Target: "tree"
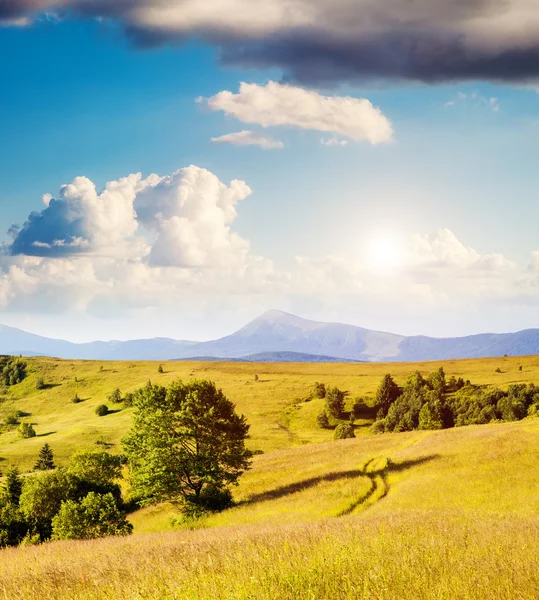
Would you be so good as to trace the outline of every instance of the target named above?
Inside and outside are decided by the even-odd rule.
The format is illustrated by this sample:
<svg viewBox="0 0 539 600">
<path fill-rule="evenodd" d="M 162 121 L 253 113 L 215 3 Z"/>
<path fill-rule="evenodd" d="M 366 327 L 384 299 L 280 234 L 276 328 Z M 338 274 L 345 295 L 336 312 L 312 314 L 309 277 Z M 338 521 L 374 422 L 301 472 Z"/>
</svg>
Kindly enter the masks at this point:
<svg viewBox="0 0 539 600">
<path fill-rule="evenodd" d="M 2 491 L 2 498 L 6 504 L 10 504 L 14 506 L 18 506 L 22 491 L 23 483 L 19 470 L 16 466 L 12 466 L 6 473 Z"/>
<path fill-rule="evenodd" d="M 442 408 L 439 401 L 427 401 L 422 407 L 419 414 L 418 428 L 424 430 L 437 430 L 443 428 L 443 421 Z"/>
<path fill-rule="evenodd" d="M 133 526 L 127 521 L 125 513 L 119 509 L 112 494 L 98 494 L 91 492 L 79 502 L 68 500 L 62 503 L 59 512 L 52 518 L 52 539 L 57 540 L 92 539 L 110 536 L 122 536 L 132 534 Z"/>
<path fill-rule="evenodd" d="M 324 429 L 329 429 L 330 427 L 330 423 L 327 414 L 325 410 L 324 410 L 318 414 L 317 419 L 318 426 Z"/>
<path fill-rule="evenodd" d="M 102 404 L 98 406 L 95 411 L 96 415 L 101 416 L 99 417 L 105 416 L 107 415 L 109 411 L 108 407 L 104 404 Z"/>
<path fill-rule="evenodd" d="M 46 388 L 46 386 L 43 378 L 41 377 L 39 377 L 36 381 L 36 390 L 42 390 Z"/>
<path fill-rule="evenodd" d="M 336 387 L 330 387 L 326 389 L 326 407 L 327 413 L 331 416 L 335 418 L 340 418 L 344 411 L 345 406 L 344 403 L 345 397 L 345 393 Z"/>
<path fill-rule="evenodd" d="M 53 452 L 48 443 L 45 443 L 39 452 L 37 460 L 34 467 L 34 470 L 45 471 L 51 470 L 55 468 Z"/>
<path fill-rule="evenodd" d="M 325 398 L 326 394 L 326 388 L 324 383 L 316 382 L 315 383 L 313 387 L 313 392 L 312 394 L 314 398 L 318 398 L 321 399 Z"/>
<path fill-rule="evenodd" d="M 0 357 L 0 383 L 7 387 L 15 385 L 23 381 L 27 375 L 27 365 L 24 361 L 11 357 Z"/>
<path fill-rule="evenodd" d="M 390 374 L 386 374 L 379 386 L 376 393 L 376 403 L 379 407 L 382 417 L 386 416 L 390 407 L 397 399 L 401 395 L 401 390 L 395 382 Z"/>
<path fill-rule="evenodd" d="M 158 369 L 158 373 L 160 373 L 160 374 L 164 373 L 164 370 L 162 365 L 159 365 Z"/>
<path fill-rule="evenodd" d="M 95 486 L 106 487 L 113 485 L 115 480 L 122 478 L 122 473 L 121 468 L 122 460 L 120 456 L 115 456 L 103 451 L 95 450 L 79 450 L 71 457 L 68 469 L 68 473 Z"/>
<path fill-rule="evenodd" d="M 334 440 L 343 439 L 355 438 L 354 428 L 353 428 L 352 424 L 347 423 L 343 423 L 338 425 L 335 430 L 334 435 Z"/>
<path fill-rule="evenodd" d="M 82 399 L 79 397 L 77 393 L 76 393 L 73 397 L 71 401 L 76 404 L 82 402 Z"/>
<path fill-rule="evenodd" d="M 119 388 L 116 388 L 107 398 L 110 402 L 115 403 L 121 403 L 122 401 L 122 396 L 121 392 Z"/>
<path fill-rule="evenodd" d="M 245 441 L 248 436 L 249 427 L 244 416 L 236 414 L 234 404 L 210 381 L 196 380 L 185 384 L 178 380 L 167 388 L 149 383 L 134 394 L 133 427 L 123 442 L 129 465 L 133 492 L 146 504 L 161 500 L 182 501 L 188 504 L 203 505 L 204 489 L 209 486 L 224 490 L 228 485 L 236 484 L 242 473 L 250 467 L 252 452 L 245 448 Z"/>
<path fill-rule="evenodd" d="M 34 437 L 36 437 L 36 432 L 32 425 L 30 423 L 24 422 L 23 423 L 22 422 L 17 430 L 17 432 L 20 438 L 26 439 Z"/>
</svg>

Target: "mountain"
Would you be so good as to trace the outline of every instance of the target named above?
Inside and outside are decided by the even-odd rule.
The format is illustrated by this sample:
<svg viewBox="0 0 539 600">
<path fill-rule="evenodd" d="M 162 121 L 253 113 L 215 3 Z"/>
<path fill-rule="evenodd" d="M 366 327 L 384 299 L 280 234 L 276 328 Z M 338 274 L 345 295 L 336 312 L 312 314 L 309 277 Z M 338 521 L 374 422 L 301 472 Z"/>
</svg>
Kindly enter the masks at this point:
<svg viewBox="0 0 539 600">
<path fill-rule="evenodd" d="M 238 359 L 254 362 L 330 362 L 338 359 L 357 361 L 417 361 L 468 358 L 539 354 L 539 328 L 504 334 L 481 334 L 457 338 L 434 338 L 423 336 L 405 336 L 370 330 L 351 325 L 311 321 L 276 310 L 270 310 L 231 335 L 213 341 L 203 342 L 181 341 L 165 338 L 159 338 L 125 341 L 95 342 L 80 344 L 38 336 L 12 327 L 0 326 L 0 354 L 32 356 L 43 355 L 74 359 L 114 360 L 163 360 L 202 357 L 206 360 L 225 359 Z"/>
</svg>

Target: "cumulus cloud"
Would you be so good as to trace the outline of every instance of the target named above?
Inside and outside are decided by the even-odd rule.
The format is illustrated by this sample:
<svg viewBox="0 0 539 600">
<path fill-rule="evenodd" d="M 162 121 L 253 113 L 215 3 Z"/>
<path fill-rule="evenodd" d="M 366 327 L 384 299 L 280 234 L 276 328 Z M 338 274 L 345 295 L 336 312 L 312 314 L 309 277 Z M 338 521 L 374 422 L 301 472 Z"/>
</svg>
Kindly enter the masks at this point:
<svg viewBox="0 0 539 600">
<path fill-rule="evenodd" d="M 207 100 L 207 106 L 214 111 L 222 111 L 226 114 L 246 123 L 255 123 L 263 127 L 282 126 L 332 133 L 356 141 L 366 140 L 374 144 L 389 142 L 393 134 L 391 124 L 379 109 L 374 107 L 368 99 L 334 96 L 324 96 L 314 91 L 270 81 L 267 85 L 241 83 L 239 93 L 235 94 L 229 91 L 222 91 Z"/>
<path fill-rule="evenodd" d="M 213 143 L 225 143 L 239 146 L 256 145 L 264 149 L 280 149 L 284 148 L 284 143 L 278 140 L 275 140 L 255 132 L 247 130 L 244 130 L 239 132 L 227 134 L 219 137 L 210 138 Z"/>
<path fill-rule="evenodd" d="M 367 77 L 417 80 L 430 82 L 475 79 L 521 82 L 536 79 L 539 75 L 539 14 L 535 0 L 470 0 L 466 2 L 450 2 L 446 0 L 423 0 L 412 3 L 406 0 L 267 0 L 261 3 L 250 0 L 102 0 L 0 0 L 0 21 L 13 23 L 45 11 L 82 18 L 114 19 L 122 25 L 130 38 L 140 45 L 181 42 L 190 38 L 202 39 L 219 47 L 223 61 L 262 67 L 277 67 L 283 70 L 288 78 L 303 82 L 344 81 Z"/>
<path fill-rule="evenodd" d="M 495 97 L 487 97 L 477 92 L 466 93 L 462 92 L 458 92 L 455 98 L 449 101 L 444 104 L 445 107 L 451 107 L 460 104 L 465 104 L 469 103 L 473 106 L 487 108 L 497 113 L 500 109 L 500 105 L 498 99 Z"/>
</svg>

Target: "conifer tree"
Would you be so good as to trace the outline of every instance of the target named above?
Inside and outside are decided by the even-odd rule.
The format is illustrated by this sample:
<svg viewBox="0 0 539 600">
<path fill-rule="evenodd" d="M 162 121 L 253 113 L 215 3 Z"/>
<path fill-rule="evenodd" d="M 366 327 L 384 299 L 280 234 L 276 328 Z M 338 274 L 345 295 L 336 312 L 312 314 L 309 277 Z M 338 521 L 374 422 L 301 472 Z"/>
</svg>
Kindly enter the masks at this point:
<svg viewBox="0 0 539 600">
<path fill-rule="evenodd" d="M 45 471 L 51 470 L 55 468 L 53 452 L 48 443 L 45 443 L 39 452 L 38 458 L 35 464 L 34 470 Z"/>
<path fill-rule="evenodd" d="M 16 466 L 12 466 L 6 473 L 5 479 L 2 492 L 7 504 L 18 506 L 22 490 L 23 482 L 20 476 L 19 470 Z"/>
</svg>

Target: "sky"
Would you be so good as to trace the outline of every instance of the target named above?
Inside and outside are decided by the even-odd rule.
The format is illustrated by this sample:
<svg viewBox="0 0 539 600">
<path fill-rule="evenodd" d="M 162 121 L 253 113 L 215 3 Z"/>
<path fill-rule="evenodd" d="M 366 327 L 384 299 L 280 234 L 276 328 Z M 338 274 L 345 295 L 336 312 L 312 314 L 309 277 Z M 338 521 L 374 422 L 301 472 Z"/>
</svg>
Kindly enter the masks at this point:
<svg viewBox="0 0 539 600">
<path fill-rule="evenodd" d="M 539 15 L 534 0 L 475 0 L 465 4 L 433 0 L 410 4 L 404 0 L 268 0 L 262 4 L 241 0 L 122 0 L 114 3 L 84 0 L 0 0 L 0 281 L 0 323 L 71 341 L 152 337 L 205 340 L 226 335 L 272 307 L 316 320 L 341 322 L 408 335 L 451 336 L 539 327 L 539 204 L 537 200 L 539 141 Z"/>
</svg>

